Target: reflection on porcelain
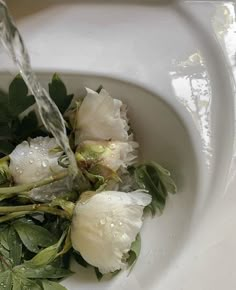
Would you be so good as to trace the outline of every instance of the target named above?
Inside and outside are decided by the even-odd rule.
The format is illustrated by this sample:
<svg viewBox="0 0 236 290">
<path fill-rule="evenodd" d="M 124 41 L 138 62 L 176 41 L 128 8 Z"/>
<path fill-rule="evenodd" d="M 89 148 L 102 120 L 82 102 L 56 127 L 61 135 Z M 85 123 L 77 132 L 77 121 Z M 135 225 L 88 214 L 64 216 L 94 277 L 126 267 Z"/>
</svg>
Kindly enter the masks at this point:
<svg viewBox="0 0 236 290">
<path fill-rule="evenodd" d="M 225 55 L 231 68 L 230 71 L 232 71 L 232 78 L 234 81 L 235 95 L 236 97 L 236 4 L 232 3 L 222 3 L 216 5 L 215 13 L 212 19 L 212 25 L 215 33 L 219 42 L 223 49 L 226 53 Z M 230 185 L 231 181 L 233 181 L 236 175 L 236 137 L 235 137 L 234 144 L 234 153 L 231 165 L 230 173 L 229 177 L 228 186 Z M 236 136 L 236 114 L 235 116 L 235 136 Z M 235 102 L 235 114 L 236 112 L 236 100 Z M 227 189 L 225 192 L 228 193 Z"/>
<path fill-rule="evenodd" d="M 175 92 L 177 98 L 186 108 L 190 113 L 197 128 L 200 134 L 202 142 L 202 150 L 206 155 L 206 162 L 207 166 L 210 166 L 210 160 L 212 156 L 211 141 L 211 118 L 210 114 L 211 108 L 211 95 L 212 97 L 210 82 L 207 70 L 205 65 L 204 60 L 200 52 L 195 52 L 186 59 L 188 60 L 181 61 L 173 60 L 174 70 L 169 73 L 172 79 L 172 85 Z"/>
<path fill-rule="evenodd" d="M 236 4 L 232 3 L 222 3 L 224 4 L 217 5 L 216 8 L 215 14 L 212 19 L 212 25 L 218 39 L 223 46 L 227 53 L 227 55 L 229 59 L 230 64 L 233 69 L 235 79 L 236 77 Z"/>
</svg>

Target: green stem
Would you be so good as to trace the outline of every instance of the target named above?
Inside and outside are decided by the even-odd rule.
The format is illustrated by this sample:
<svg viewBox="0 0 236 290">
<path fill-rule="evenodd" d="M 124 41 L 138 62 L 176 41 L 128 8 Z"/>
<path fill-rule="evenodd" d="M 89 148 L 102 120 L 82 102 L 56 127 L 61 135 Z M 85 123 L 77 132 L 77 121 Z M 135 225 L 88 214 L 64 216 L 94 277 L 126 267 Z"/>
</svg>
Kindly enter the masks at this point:
<svg viewBox="0 0 236 290">
<path fill-rule="evenodd" d="M 66 211 L 55 208 L 48 205 L 40 204 L 29 204 L 31 205 L 13 206 L 0 206 L 0 214 L 8 213 L 8 216 L 14 213 L 16 214 L 19 213 L 26 212 L 30 213 L 35 212 L 43 212 L 51 214 L 60 216 L 64 218 L 70 219 L 72 217 Z M 0 222 L 1 220 L 1 218 L 5 218 L 4 217 L 0 217 Z"/>
<path fill-rule="evenodd" d="M 5 156 L 1 158 L 0 157 L 0 162 L 3 162 L 11 160 L 10 159 L 9 155 L 7 155 Z"/>
<path fill-rule="evenodd" d="M 55 175 L 53 175 L 45 179 L 34 182 L 28 184 L 24 184 L 11 187 L 0 188 L 0 194 L 10 194 L 22 192 L 29 191 L 35 188 L 52 183 L 58 180 L 60 180 L 68 176 L 68 172 L 62 172 Z"/>
</svg>

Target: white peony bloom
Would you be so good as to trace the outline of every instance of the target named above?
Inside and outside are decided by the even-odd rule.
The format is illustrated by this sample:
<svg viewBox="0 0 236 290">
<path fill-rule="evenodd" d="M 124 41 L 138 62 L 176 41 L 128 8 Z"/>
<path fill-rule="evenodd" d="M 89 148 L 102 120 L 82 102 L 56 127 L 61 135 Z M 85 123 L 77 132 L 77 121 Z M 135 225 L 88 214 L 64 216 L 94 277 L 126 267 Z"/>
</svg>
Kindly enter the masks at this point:
<svg viewBox="0 0 236 290">
<path fill-rule="evenodd" d="M 123 104 L 120 100 L 114 99 L 103 89 L 98 93 L 90 89 L 85 89 L 87 90 L 87 94 L 83 101 L 77 114 L 76 127 L 75 139 L 76 145 L 85 140 L 109 140 L 124 141 L 128 141 L 128 131 L 129 127 L 127 121 L 126 114 L 126 110 Z"/>
<path fill-rule="evenodd" d="M 58 147 L 55 138 L 43 137 L 37 137 L 28 141 L 24 141 L 16 147 L 10 155 L 10 163 L 9 170 L 16 184 L 20 184 L 34 182 L 48 177 L 55 173 L 59 172 L 64 169 L 58 165 L 58 157 L 62 155 L 63 152 L 56 152 L 52 150 Z"/>
<path fill-rule="evenodd" d="M 129 252 L 131 245 L 135 240 L 137 235 L 140 231 L 142 224 L 142 217 L 144 207 L 151 203 L 151 196 L 141 191 L 137 191 L 128 193 L 112 191 L 106 191 L 93 195 L 85 201 L 83 198 L 76 204 L 72 221 L 72 229 L 71 234 L 72 244 L 75 250 L 79 251 L 83 258 L 90 264 L 99 268 L 99 271 L 103 274 L 116 271 L 125 267 L 124 256 Z"/>
<path fill-rule="evenodd" d="M 85 159 L 85 160 L 97 162 L 103 165 L 108 167 L 114 171 L 116 171 L 121 167 L 125 168 L 130 165 L 134 164 L 137 158 L 137 151 L 138 143 L 132 141 L 128 142 L 112 141 L 85 141 L 78 146 L 77 152 L 81 154 Z"/>
</svg>

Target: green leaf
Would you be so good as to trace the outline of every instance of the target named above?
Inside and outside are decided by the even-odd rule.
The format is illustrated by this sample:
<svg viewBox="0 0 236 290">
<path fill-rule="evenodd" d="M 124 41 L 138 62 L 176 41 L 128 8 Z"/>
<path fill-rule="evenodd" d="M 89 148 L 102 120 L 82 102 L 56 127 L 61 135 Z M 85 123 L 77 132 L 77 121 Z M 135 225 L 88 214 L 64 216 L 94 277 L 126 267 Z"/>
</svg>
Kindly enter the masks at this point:
<svg viewBox="0 0 236 290">
<path fill-rule="evenodd" d="M 13 227 L 9 227 L 8 234 L 9 255 L 9 257 L 12 261 L 14 266 L 15 265 L 19 265 L 21 261 L 22 253 L 22 244 L 14 228 Z"/>
<path fill-rule="evenodd" d="M 104 88 L 101 84 L 96 91 L 98 94 L 100 93 L 103 88 L 104 90 Z"/>
<path fill-rule="evenodd" d="M 63 114 L 69 106 L 72 100 L 73 96 L 74 95 L 67 95 L 66 85 L 65 87 L 65 85 L 57 74 L 54 74 L 52 80 L 50 84 L 49 82 L 49 93 L 51 97 L 58 107 L 61 113 Z"/>
<path fill-rule="evenodd" d="M 9 289 L 16 290 L 21 290 L 25 289 L 34 290 L 42 290 L 41 286 L 35 281 L 28 279 L 23 275 L 14 272 L 13 275 L 13 288 L 11 288 Z"/>
<path fill-rule="evenodd" d="M 8 107 L 9 101 L 9 97 L 7 93 L 1 90 L 0 91 L 0 122 L 6 122 L 10 120 L 11 118 L 9 111 L 9 105 Z"/>
<path fill-rule="evenodd" d="M 0 273 L 0 281 L 1 289 L 7 290 L 11 290 L 12 288 L 12 272 L 9 270 L 6 271 L 2 273 Z"/>
<path fill-rule="evenodd" d="M 27 249 L 32 252 L 37 253 L 40 251 L 40 247 L 47 247 L 52 244 L 55 243 L 55 239 L 53 235 L 53 233 L 51 233 L 46 229 L 40 226 L 36 225 L 18 222 L 16 222 L 15 224 L 14 222 L 14 227 L 16 230 L 21 240 Z"/>
<path fill-rule="evenodd" d="M 24 81 L 20 75 L 17 75 L 11 83 L 9 87 L 9 106 L 10 112 L 13 117 L 17 117 L 17 116 L 28 108 L 35 103 L 35 99 L 32 95 L 28 95 L 28 90 L 27 86 Z"/>
<path fill-rule="evenodd" d="M 7 122 L 3 122 L 1 123 L 0 124 L 0 140 L 6 140 L 11 138 L 9 123 Z"/>
<path fill-rule="evenodd" d="M 82 266 L 82 267 L 87 268 L 89 264 L 88 264 L 78 252 L 74 251 L 73 252 L 73 256 L 77 263 Z"/>
<path fill-rule="evenodd" d="M 15 120 L 13 127 L 13 132 L 16 137 L 19 141 L 19 142 L 24 140 L 28 138 L 29 137 L 33 137 L 32 134 L 37 130 L 38 126 L 38 120 L 35 112 L 33 111 L 32 111 L 20 121 L 21 120 Z"/>
<path fill-rule="evenodd" d="M 14 272 L 19 274 L 24 275 L 24 277 L 32 279 L 58 279 L 67 277 L 71 275 L 72 273 L 70 270 L 62 268 L 51 266 L 53 265 L 35 266 L 28 264 L 30 263 L 25 262 L 25 263 L 21 265 L 14 268 Z"/>
<path fill-rule="evenodd" d="M 0 162 L 0 185 L 5 185 L 3 184 L 9 185 L 9 183 L 11 179 L 10 173 L 9 170 L 8 161 L 1 159 Z"/>
<path fill-rule="evenodd" d="M 149 207 L 152 211 L 155 214 L 157 209 L 162 213 L 165 206 L 168 193 L 176 193 L 177 189 L 175 184 L 170 175 L 170 172 L 165 169 L 156 163 L 151 161 L 150 163 L 146 163 L 138 165 L 135 169 L 134 174 L 135 180 L 139 188 L 147 189 L 152 196 L 152 202 Z"/>
<path fill-rule="evenodd" d="M 42 250 L 29 261 L 26 262 L 30 265 L 29 266 L 39 267 L 42 266 L 49 264 L 55 260 L 57 256 L 59 249 L 67 233 L 67 231 L 64 231 L 59 241 L 56 243 Z"/>
<path fill-rule="evenodd" d="M 50 263 L 56 258 L 58 251 L 58 245 L 56 244 L 53 245 L 48 247 L 42 250 L 35 256 L 29 261 L 27 262 L 35 266 L 41 266 L 46 265 Z"/>
<path fill-rule="evenodd" d="M 141 239 L 140 234 L 138 234 L 135 241 L 132 243 L 131 248 L 129 252 L 128 264 L 131 268 L 132 269 L 136 262 L 140 254 L 141 248 Z"/>
<path fill-rule="evenodd" d="M 42 282 L 43 288 L 45 290 L 67 290 L 66 288 L 58 283 L 51 281 L 47 280 L 43 280 Z"/>
<path fill-rule="evenodd" d="M 1 140 L 3 141 L 0 141 L 0 153 L 4 154 L 5 155 L 9 155 L 15 148 L 15 146 L 10 142 L 5 140 Z"/>
<path fill-rule="evenodd" d="M 100 272 L 98 268 L 94 267 L 95 273 L 98 280 L 98 281 L 102 281 L 100 280 L 102 279 L 104 275 Z"/>
</svg>

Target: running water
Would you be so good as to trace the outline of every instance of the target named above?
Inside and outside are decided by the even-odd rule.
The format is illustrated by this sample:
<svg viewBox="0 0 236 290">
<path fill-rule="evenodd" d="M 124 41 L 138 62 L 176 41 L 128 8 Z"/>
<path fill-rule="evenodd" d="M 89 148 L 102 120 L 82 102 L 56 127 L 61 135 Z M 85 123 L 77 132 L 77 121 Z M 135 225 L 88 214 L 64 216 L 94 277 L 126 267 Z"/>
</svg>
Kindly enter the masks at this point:
<svg viewBox="0 0 236 290">
<path fill-rule="evenodd" d="M 74 177 L 78 174 L 78 170 L 75 158 L 73 153 L 70 147 L 68 138 L 66 134 L 65 122 L 58 108 L 54 102 L 53 102 L 48 93 L 41 85 L 31 67 L 29 55 L 25 46 L 22 38 L 9 13 L 5 3 L 0 0 L 0 38 L 3 45 L 6 49 L 19 69 L 21 75 L 30 90 L 35 97 L 38 108 L 39 113 L 46 129 L 54 136 L 59 146 L 63 148 L 69 160 L 70 164 L 70 172 Z"/>
</svg>

